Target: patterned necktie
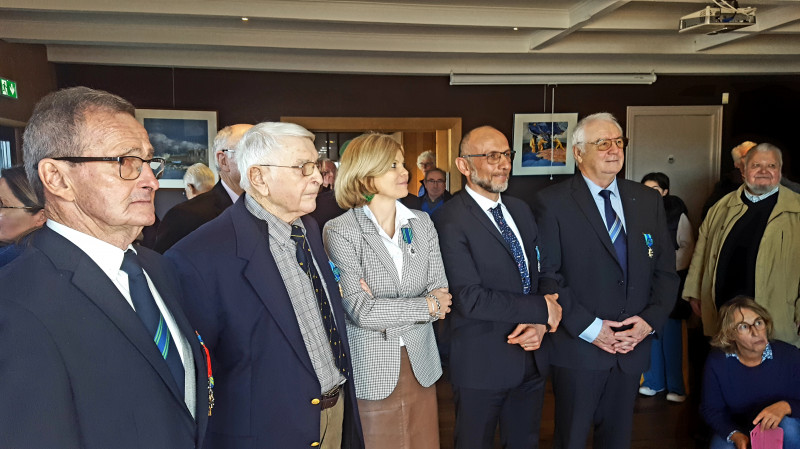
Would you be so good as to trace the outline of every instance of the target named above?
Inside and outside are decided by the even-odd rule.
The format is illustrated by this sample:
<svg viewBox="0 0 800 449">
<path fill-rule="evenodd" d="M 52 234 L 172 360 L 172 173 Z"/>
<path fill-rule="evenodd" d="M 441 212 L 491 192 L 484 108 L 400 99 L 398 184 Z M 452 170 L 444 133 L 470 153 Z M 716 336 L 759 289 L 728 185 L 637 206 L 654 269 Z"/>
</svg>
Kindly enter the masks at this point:
<svg viewBox="0 0 800 449">
<path fill-rule="evenodd" d="M 501 232 L 501 235 L 508 244 L 511 250 L 519 271 L 521 277 L 524 294 L 530 294 L 530 276 L 521 246 L 517 238 L 505 220 L 503 214 L 500 203 L 495 207 L 490 209 L 495 220 Z"/>
<path fill-rule="evenodd" d="M 345 359 L 346 355 L 344 352 L 339 334 L 337 330 L 332 311 L 317 271 L 314 265 L 313 258 L 310 247 L 305 237 L 303 229 L 300 226 L 292 225 L 291 239 L 296 242 L 296 258 L 301 268 L 308 276 L 312 282 L 315 294 L 322 318 L 323 324 L 328 334 L 330 344 L 336 366 L 345 377 L 349 376 L 346 366 Z"/>
<path fill-rule="evenodd" d="M 152 337 L 159 351 L 166 362 L 178 386 L 180 392 L 184 395 L 184 369 L 177 348 L 162 314 L 158 308 L 136 254 L 130 249 L 125 252 L 121 268 L 128 275 L 130 295 L 136 312 L 147 330 Z"/>
<path fill-rule="evenodd" d="M 604 204 L 605 220 L 609 234 L 619 261 L 623 271 L 627 273 L 627 252 L 626 235 L 622 225 L 621 220 L 617 214 L 613 209 L 610 198 L 611 190 L 602 190 L 598 193 L 604 200 Z"/>
</svg>

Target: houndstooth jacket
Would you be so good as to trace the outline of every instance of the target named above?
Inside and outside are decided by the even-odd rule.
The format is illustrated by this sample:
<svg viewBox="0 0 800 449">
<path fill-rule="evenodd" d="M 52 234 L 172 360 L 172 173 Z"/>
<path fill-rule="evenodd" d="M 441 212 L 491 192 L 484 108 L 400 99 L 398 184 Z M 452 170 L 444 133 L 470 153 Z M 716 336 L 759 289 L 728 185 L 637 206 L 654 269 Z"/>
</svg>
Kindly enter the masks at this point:
<svg viewBox="0 0 800 449">
<path fill-rule="evenodd" d="M 401 239 L 403 254 L 402 280 L 397 278 L 397 270 L 374 224 L 359 206 L 328 222 L 324 229 L 325 246 L 331 260 L 339 268 L 341 275 L 340 284 L 347 319 L 346 324 L 350 343 L 356 394 L 359 399 L 374 400 L 385 399 L 395 389 L 400 371 L 400 335 L 404 341 L 414 374 L 420 384 L 425 387 L 434 384 L 442 372 L 427 303 L 425 296 L 432 290 L 448 286 L 439 247 L 438 235 L 427 213 L 413 210 L 416 218 L 409 220 L 406 226 L 411 228 L 413 236 L 410 245 Z M 360 287 L 360 279 L 364 279 L 372 292 L 372 297 Z"/>
</svg>

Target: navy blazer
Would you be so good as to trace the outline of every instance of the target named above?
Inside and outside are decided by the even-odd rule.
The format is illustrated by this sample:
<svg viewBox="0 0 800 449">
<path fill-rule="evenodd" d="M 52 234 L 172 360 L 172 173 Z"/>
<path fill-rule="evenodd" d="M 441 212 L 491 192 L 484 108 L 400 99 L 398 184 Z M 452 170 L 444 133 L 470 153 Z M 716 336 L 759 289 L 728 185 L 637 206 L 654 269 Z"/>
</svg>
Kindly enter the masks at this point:
<svg viewBox="0 0 800 449">
<path fill-rule="evenodd" d="M 161 256 L 145 248 L 137 248 L 140 261 L 191 347 L 195 364 L 197 393 L 195 419 L 191 415 L 163 358 L 136 313 L 112 282 L 90 257 L 67 239 L 45 226 L 31 235 L 31 244 L 20 257 L 0 271 L 0 399 L 0 446 L 12 448 L 193 448 L 201 446 L 207 422 L 208 397 L 205 359 L 193 329 L 177 303 L 180 293 L 174 273 Z"/>
<path fill-rule="evenodd" d="M 320 398 L 321 388 L 305 346 L 289 296 L 270 250 L 266 223 L 256 218 L 247 210 L 243 195 L 232 207 L 179 242 L 165 254 L 178 269 L 185 294 L 185 309 L 192 322 L 197 326 L 211 352 L 215 381 L 215 410 L 209 421 L 206 448 L 222 449 L 237 448 L 294 448 L 307 447 L 319 440 L 321 407 L 311 401 Z M 337 323 L 344 323 L 345 318 L 338 286 L 331 271 L 316 222 L 303 216 L 307 237 L 330 296 L 330 300 Z M 343 448 L 361 448 L 363 441 L 352 377 L 345 384 L 345 417 L 343 435 Z M 339 330 L 346 353 L 351 354 L 344 325 Z"/>
<path fill-rule="evenodd" d="M 233 203 L 228 193 L 220 180 L 212 189 L 184 202 L 175 205 L 168 211 L 158 225 L 153 249 L 162 254 L 183 238 L 204 224 L 218 216 Z"/>
<path fill-rule="evenodd" d="M 641 317 L 657 331 L 661 330 L 676 301 L 679 280 L 675 270 L 675 255 L 674 244 L 667 227 L 664 207 L 660 195 L 655 191 L 638 183 L 622 179 L 617 180 L 625 218 L 627 242 L 627 279 L 618 261 L 603 218 L 582 175 L 578 173 L 570 179 L 539 191 L 535 197 L 534 207 L 541 234 L 543 276 L 569 288 L 571 308 L 562 316 L 562 324 L 549 341 L 552 345 L 551 362 L 557 366 L 588 369 L 608 369 L 617 362 L 626 373 L 640 373 L 648 370 L 651 338 L 647 338 L 626 354 L 610 354 L 578 337 L 596 318 L 617 321 L 636 315 Z M 649 248 L 646 235 L 650 236 L 652 242 Z"/>
<path fill-rule="evenodd" d="M 506 389 L 522 384 L 526 357 L 535 357 L 540 373 L 545 374 L 547 365 L 547 353 L 542 349 L 527 353 L 518 345 L 507 344 L 507 337 L 519 323 L 547 323 L 548 313 L 544 297 L 534 294 L 524 295 L 520 274 L 510 248 L 491 220 L 466 191 L 462 189 L 434 213 L 433 219 L 439 235 L 442 256 L 453 300 L 453 310 L 444 322 L 451 339 L 450 358 L 450 373 L 452 384 L 463 387 L 486 389 Z M 531 210 L 525 203 L 513 197 L 503 196 L 502 200 L 518 227 L 529 263 L 531 292 L 536 292 L 538 284 L 537 258 L 538 230 Z"/>
</svg>

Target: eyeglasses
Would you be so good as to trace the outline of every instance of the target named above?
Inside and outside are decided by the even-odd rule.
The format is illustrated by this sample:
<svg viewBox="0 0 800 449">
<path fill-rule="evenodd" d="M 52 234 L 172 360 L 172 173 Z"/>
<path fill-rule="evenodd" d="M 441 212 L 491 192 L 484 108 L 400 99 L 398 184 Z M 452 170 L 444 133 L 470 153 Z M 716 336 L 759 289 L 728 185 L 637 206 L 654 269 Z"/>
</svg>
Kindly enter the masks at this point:
<svg viewBox="0 0 800 449">
<path fill-rule="evenodd" d="M 13 206 L 5 205 L 2 200 L 1 198 L 0 201 L 0 209 L 12 209 L 31 210 L 35 210 L 37 211 L 42 209 L 41 207 L 37 206 Z"/>
<path fill-rule="evenodd" d="M 425 180 L 425 183 L 428 184 L 438 185 L 439 184 L 443 184 L 447 181 L 443 180 L 436 180 L 430 179 L 432 180 Z"/>
<path fill-rule="evenodd" d="M 599 151 L 606 151 L 610 149 L 613 143 L 619 148 L 624 149 L 628 143 L 628 139 L 624 137 L 619 137 L 612 139 L 600 139 L 594 142 L 577 142 L 577 144 L 590 144 L 596 146 Z"/>
<path fill-rule="evenodd" d="M 162 175 L 166 162 L 164 158 L 157 158 L 145 159 L 135 156 L 123 156 L 119 157 L 62 157 L 52 158 L 55 160 L 65 161 L 74 163 L 95 162 L 105 161 L 106 162 L 117 162 L 119 165 L 119 174 L 122 179 L 127 180 L 137 180 L 141 173 L 144 163 L 148 163 L 153 173 L 157 179 Z"/>
<path fill-rule="evenodd" d="M 753 323 L 741 322 L 736 325 L 736 329 L 739 334 L 747 334 L 751 332 L 751 329 L 755 329 L 757 332 L 762 330 L 767 326 L 764 320 L 758 317 Z"/>
<path fill-rule="evenodd" d="M 482 154 L 475 154 L 465 155 L 459 156 L 464 158 L 481 157 L 486 157 L 489 164 L 498 164 L 503 156 L 512 161 L 516 152 L 512 150 L 509 150 L 504 152 L 493 152 Z"/>
<path fill-rule="evenodd" d="M 295 168 L 300 169 L 303 176 L 311 176 L 317 168 L 316 162 L 310 161 L 311 162 L 306 162 L 299 165 L 293 166 L 280 165 L 268 164 L 259 164 L 257 165 L 268 167 Z"/>
</svg>

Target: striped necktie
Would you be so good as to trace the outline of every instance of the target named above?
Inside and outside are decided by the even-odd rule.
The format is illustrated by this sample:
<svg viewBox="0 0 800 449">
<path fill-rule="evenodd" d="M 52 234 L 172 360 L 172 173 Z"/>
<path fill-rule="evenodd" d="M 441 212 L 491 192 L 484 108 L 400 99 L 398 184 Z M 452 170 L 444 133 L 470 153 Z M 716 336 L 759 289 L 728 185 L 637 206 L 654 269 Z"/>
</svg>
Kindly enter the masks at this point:
<svg viewBox="0 0 800 449">
<path fill-rule="evenodd" d="M 184 368 L 175 344 L 167 325 L 156 303 L 135 252 L 129 249 L 125 253 L 121 268 L 128 275 L 130 295 L 136 312 L 155 343 L 161 355 L 166 362 L 176 382 L 180 392 L 184 395 Z"/>
<path fill-rule="evenodd" d="M 605 222 L 620 265 L 627 274 L 627 250 L 626 235 L 620 218 L 613 208 L 611 204 L 610 196 L 612 192 L 609 190 L 602 190 L 598 193 L 604 201 Z"/>
<path fill-rule="evenodd" d="M 504 217 L 501 204 L 499 204 L 495 207 L 490 209 L 491 213 L 501 232 L 502 236 L 509 246 L 516 263 L 521 279 L 524 294 L 530 294 L 530 274 L 525 259 L 522 248 L 516 236 L 507 223 Z"/>
</svg>

